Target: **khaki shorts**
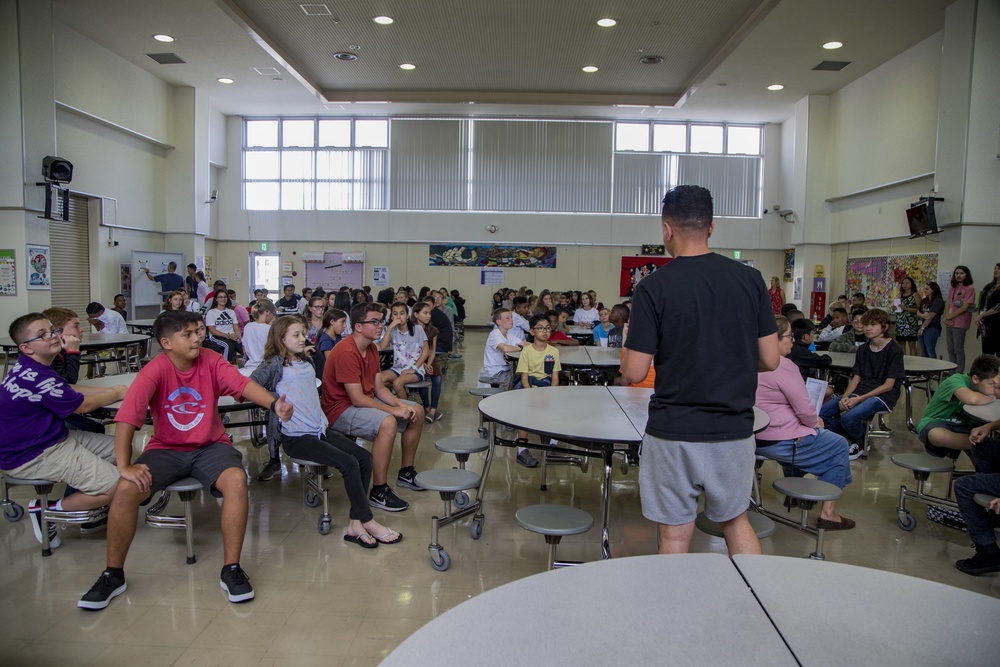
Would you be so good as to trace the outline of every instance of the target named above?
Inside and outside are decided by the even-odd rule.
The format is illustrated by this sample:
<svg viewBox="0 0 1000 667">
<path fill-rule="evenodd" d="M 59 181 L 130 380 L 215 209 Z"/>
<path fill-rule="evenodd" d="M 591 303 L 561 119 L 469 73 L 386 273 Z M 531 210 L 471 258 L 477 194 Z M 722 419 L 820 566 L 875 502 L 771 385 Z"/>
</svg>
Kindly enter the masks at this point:
<svg viewBox="0 0 1000 667">
<path fill-rule="evenodd" d="M 54 482 L 63 482 L 87 495 L 99 495 L 110 491 L 118 481 L 120 475 L 114 463 L 115 457 L 113 436 L 76 430 L 70 430 L 66 439 L 48 448 L 33 460 L 15 469 L 7 471 L 12 477 L 50 480 Z"/>
</svg>

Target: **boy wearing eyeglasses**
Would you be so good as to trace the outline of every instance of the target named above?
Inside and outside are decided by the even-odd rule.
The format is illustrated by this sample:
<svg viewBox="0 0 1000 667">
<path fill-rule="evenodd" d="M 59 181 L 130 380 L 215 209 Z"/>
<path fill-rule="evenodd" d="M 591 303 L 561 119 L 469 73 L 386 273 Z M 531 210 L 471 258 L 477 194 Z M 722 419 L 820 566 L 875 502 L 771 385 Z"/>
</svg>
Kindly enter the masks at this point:
<svg viewBox="0 0 1000 667">
<path fill-rule="evenodd" d="M 108 388 L 86 388 L 72 386 L 50 367 L 62 348 L 62 328 L 53 328 L 51 323 L 42 313 L 31 313 L 15 319 L 9 328 L 9 336 L 18 346 L 18 358 L 0 386 L 0 469 L 13 477 L 64 482 L 78 491 L 50 504 L 49 509 L 72 511 L 94 509 L 110 503 L 119 478 L 115 463 L 114 438 L 107 435 L 67 428 L 66 419 L 74 414 L 83 414 L 120 400 L 125 396 L 126 387 L 121 385 Z M 36 538 L 42 543 L 40 507 L 32 500 L 29 510 Z M 53 524 L 48 525 L 50 547 L 57 548 L 61 544 Z"/>
<path fill-rule="evenodd" d="M 558 349 L 548 343 L 552 330 L 552 325 L 546 315 L 535 315 L 530 320 L 530 330 L 534 338 L 532 343 L 522 349 L 519 357 L 513 389 L 532 388 L 558 386 L 561 368 Z M 518 446 L 517 462 L 526 467 L 536 467 L 538 463 L 526 446 Z M 518 429 L 516 443 L 528 444 L 528 433 Z"/>
<path fill-rule="evenodd" d="M 352 438 L 358 437 L 372 441 L 373 477 L 369 500 L 371 506 L 394 512 L 408 509 L 408 503 L 396 496 L 387 483 L 388 469 L 398 425 L 404 428 L 401 438 L 402 459 L 395 486 L 424 491 L 416 482 L 415 456 L 422 432 L 424 417 L 423 407 L 396 398 L 380 380 L 379 352 L 374 342 L 382 337 L 384 330 L 383 307 L 380 303 L 364 302 L 353 306 L 349 318 L 352 330 L 349 336 L 333 347 L 324 365 L 321 393 L 321 405 L 332 430 Z"/>
</svg>

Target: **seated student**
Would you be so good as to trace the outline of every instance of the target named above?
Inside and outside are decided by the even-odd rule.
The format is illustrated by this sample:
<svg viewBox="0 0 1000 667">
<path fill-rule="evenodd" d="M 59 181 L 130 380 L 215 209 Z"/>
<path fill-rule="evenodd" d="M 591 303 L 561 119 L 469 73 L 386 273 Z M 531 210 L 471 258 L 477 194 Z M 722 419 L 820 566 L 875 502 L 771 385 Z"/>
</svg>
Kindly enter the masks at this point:
<svg viewBox="0 0 1000 667">
<path fill-rule="evenodd" d="M 204 319 L 208 334 L 208 339 L 204 346 L 221 354 L 231 363 L 235 363 L 235 358 L 242 339 L 242 332 L 236 321 L 236 317 L 227 290 L 223 289 L 217 289 L 214 294 L 212 307 L 206 310 Z"/>
<path fill-rule="evenodd" d="M 790 309 L 784 315 L 789 322 L 793 323 L 804 318 L 806 314 L 794 307 Z"/>
<path fill-rule="evenodd" d="M 91 302 L 86 307 L 85 311 L 88 317 L 88 321 L 99 333 L 114 334 L 127 334 L 128 332 L 123 318 L 117 313 L 113 311 L 105 309 L 103 305 L 98 302 Z"/>
<path fill-rule="evenodd" d="M 530 323 L 531 332 L 534 337 L 534 342 L 522 348 L 518 361 L 513 389 L 559 386 L 559 373 L 561 369 L 558 350 L 547 342 L 552 330 L 549 319 L 545 316 L 532 316 Z M 526 446 L 518 446 L 517 462 L 526 467 L 533 468 L 539 464 Z M 528 432 L 518 429 L 515 442 L 528 444 Z"/>
<path fill-rule="evenodd" d="M 49 505 L 50 509 L 71 511 L 93 509 L 107 505 L 114 495 L 119 476 L 114 464 L 115 452 L 113 437 L 82 430 L 69 430 L 65 422 L 68 417 L 89 412 L 122 399 L 127 391 L 122 385 L 102 389 L 74 387 L 52 369 L 52 364 L 61 351 L 61 329 L 55 326 L 41 313 L 30 313 L 13 320 L 7 333 L 18 346 L 18 356 L 0 387 L 0 470 L 14 477 L 64 482 L 76 491 Z M 30 501 L 29 512 L 36 538 L 42 542 L 40 511 L 37 501 Z M 48 526 L 50 547 L 57 548 L 61 543 L 54 524 Z"/>
<path fill-rule="evenodd" d="M 372 453 L 374 458 L 373 485 L 369 497 L 369 504 L 390 511 L 404 511 L 409 504 L 397 497 L 387 484 L 388 469 L 397 430 L 397 419 L 404 421 L 405 429 L 401 437 L 402 461 L 396 480 L 396 486 L 422 491 L 415 481 L 417 473 L 413 465 L 422 430 L 424 415 L 422 407 L 398 400 L 380 381 L 380 363 L 375 341 L 382 337 L 384 327 L 381 304 L 362 301 L 353 307 L 350 317 L 353 329 L 350 335 L 333 348 L 324 369 L 321 400 L 323 410 L 334 431 L 353 438 L 359 437 L 373 441 Z"/>
<path fill-rule="evenodd" d="M 45 310 L 42 314 L 48 319 L 54 329 L 60 329 L 61 349 L 53 360 L 50 366 L 55 373 L 71 384 L 75 384 L 79 381 L 80 361 L 80 344 L 82 337 L 82 330 L 77 314 L 71 310 L 59 307 L 54 307 Z M 68 428 L 103 434 L 105 430 L 104 424 L 80 414 L 73 414 L 66 418 L 66 424 Z"/>
<path fill-rule="evenodd" d="M 526 339 L 530 331 L 530 325 L 529 318 L 531 317 L 527 297 L 522 296 L 518 296 L 513 298 L 513 303 L 511 309 L 511 315 L 513 323 L 513 328 L 519 330 L 520 338 Z"/>
<path fill-rule="evenodd" d="M 961 515 L 966 524 L 976 552 L 971 558 L 959 560 L 954 564 L 958 570 L 969 575 L 978 576 L 1000 571 L 1000 547 L 997 543 L 995 528 L 996 513 L 1000 513 L 1000 499 L 993 499 L 988 510 L 975 502 L 974 496 L 979 493 L 1000 497 L 1000 440 L 990 437 L 991 433 L 1000 429 L 1000 420 L 973 428 L 968 438 L 972 448 L 968 450 L 977 470 L 977 474 L 965 475 L 955 480 L 954 491 Z"/>
<path fill-rule="evenodd" d="M 264 362 L 251 374 L 251 379 L 270 391 L 273 397 L 285 396 L 296 406 L 290 420 L 282 419 L 272 413 L 268 426 L 268 444 L 280 442 L 289 456 L 316 462 L 335 468 L 341 473 L 350 505 L 349 522 L 344 539 L 366 548 L 374 548 L 381 544 L 394 544 L 402 540 L 402 535 L 375 521 L 366 498 L 372 471 L 372 455 L 353 441 L 329 429 L 316 389 L 314 369 L 307 348 L 306 324 L 298 317 L 282 317 L 270 328 Z"/>
<path fill-rule="evenodd" d="M 808 473 L 841 489 L 852 481 L 849 459 L 849 445 L 842 436 L 824 429 L 823 421 L 818 417 L 799 370 L 790 357 L 793 346 L 793 335 L 786 318 L 777 316 L 780 358 L 778 369 L 759 373 L 755 405 L 769 415 L 770 422 L 767 428 L 756 434 L 757 453 L 780 462 L 787 476 L 801 476 Z M 847 530 L 855 527 L 855 522 L 836 513 L 836 501 L 824 501 L 816 526 L 829 530 Z"/>
<path fill-rule="evenodd" d="M 418 390 L 425 413 L 424 418 L 429 424 L 439 420 L 444 416 L 438 409 L 442 384 L 442 371 L 435 355 L 432 354 L 425 366 L 425 379 L 431 382 L 431 387 L 429 393 L 427 388 L 422 388 Z M 436 350 L 439 333 L 438 329 L 432 324 L 433 298 L 429 297 L 422 301 L 416 301 L 412 308 L 411 327 L 419 326 L 423 328 L 428 339 L 429 350 Z"/>
<path fill-rule="evenodd" d="M 565 311 L 549 311 L 543 315 L 549 320 L 552 329 L 548 343 L 555 346 L 580 346 L 580 341 L 567 335 L 564 330 L 560 330 L 560 326 L 565 330 L 565 322 L 568 315 Z"/>
<path fill-rule="evenodd" d="M 559 311 L 564 311 L 571 316 L 575 313 L 575 307 L 571 304 L 572 292 L 558 292 L 556 294 L 558 301 L 555 309 Z"/>
<path fill-rule="evenodd" d="M 788 313 L 791 311 L 797 310 L 797 306 L 793 303 L 788 302 L 784 304 L 780 309 L 781 315 L 787 317 Z"/>
<path fill-rule="evenodd" d="M 234 312 L 236 313 L 237 323 L 242 331 L 250 321 L 251 317 L 248 309 L 237 302 L 237 292 L 233 289 L 227 289 L 227 292 L 232 303 Z"/>
<path fill-rule="evenodd" d="M 205 328 L 199 314 L 169 310 L 154 321 L 153 336 L 164 350 L 143 367 L 133 382 L 115 418 L 114 446 L 120 480 L 110 507 L 107 540 L 107 568 L 77 606 L 91 611 L 106 608 L 112 599 L 127 589 L 123 567 L 136 530 L 138 506 L 154 493 L 189 475 L 201 481 L 216 497 L 223 497 L 221 522 L 225 556 L 219 584 L 233 603 L 253 599 L 253 588 L 239 563 L 248 517 L 247 477 L 240 451 L 233 447 L 217 410 L 220 395 L 246 399 L 275 413 L 286 422 L 292 418 L 293 405 L 282 397 L 274 400 L 269 392 L 243 375 L 218 354 L 201 348 Z M 133 436 L 146 420 L 147 409 L 152 416 L 153 435 L 142 454 L 132 464 Z"/>
<path fill-rule="evenodd" d="M 275 308 L 269 301 L 255 302 L 251 308 L 252 321 L 248 322 L 242 333 L 242 342 L 244 350 L 244 369 L 251 372 L 260 364 L 264 357 L 264 350 L 268 332 L 276 316 Z"/>
<path fill-rule="evenodd" d="M 610 313 L 609 309 L 603 307 L 599 309 L 599 321 L 595 326 L 593 332 L 593 337 L 594 345 L 607 347 L 608 343 L 608 336 L 613 326 L 610 322 Z"/>
<path fill-rule="evenodd" d="M 655 386 L 655 360 L 651 360 L 649 370 L 645 378 L 636 383 L 629 383 L 626 378 L 622 375 L 615 379 L 615 384 L 619 386 L 628 386 L 653 389 Z M 628 335 L 629 327 L 627 322 L 623 328 L 623 343 L 619 357 L 620 361 L 619 372 L 621 372 L 621 367 L 624 366 L 624 359 L 628 354 L 628 350 L 624 345 Z"/>
<path fill-rule="evenodd" d="M 430 295 L 432 299 L 433 308 L 430 312 L 431 316 L 431 322 L 438 331 L 437 343 L 433 353 L 451 353 L 453 349 L 454 339 L 454 328 L 451 319 L 445 311 L 445 297 L 439 292 L 431 291 Z"/>
<path fill-rule="evenodd" d="M 484 349 L 483 362 L 483 371 L 478 378 L 480 382 L 496 385 L 503 389 L 510 388 L 512 377 L 511 364 L 506 360 L 505 353 L 518 352 L 527 344 L 523 339 L 519 340 L 510 336 L 513 326 L 512 313 L 504 308 L 496 308 L 492 314 L 492 320 L 495 325 L 488 336 Z"/>
<path fill-rule="evenodd" d="M 828 355 L 820 355 L 810 350 L 810 346 L 813 342 L 815 335 L 815 326 L 809 319 L 800 319 L 792 324 L 790 329 L 793 337 L 793 343 L 788 358 L 798 367 L 803 378 L 819 376 L 816 371 L 829 368 L 833 359 Z"/>
<path fill-rule="evenodd" d="M 891 411 L 900 396 L 900 385 L 905 378 L 902 348 L 888 337 L 889 321 L 888 313 L 880 309 L 871 309 L 861 316 L 868 342 L 857 350 L 851 379 L 843 395 L 836 395 L 822 406 L 820 414 L 828 429 L 846 437 L 851 443 L 850 456 L 854 459 L 860 456 L 864 433 L 864 422 L 878 411 Z"/>
<path fill-rule="evenodd" d="M 346 313 L 339 309 L 330 307 L 324 314 L 322 330 L 318 338 L 315 351 L 312 356 L 317 378 L 322 379 L 326 361 L 334 346 L 342 340 L 346 329 L 347 319 Z"/>
<path fill-rule="evenodd" d="M 278 316 L 299 313 L 299 300 L 295 294 L 295 287 L 293 284 L 283 285 L 282 291 L 283 295 L 275 304 L 276 310 Z"/>
<path fill-rule="evenodd" d="M 170 310 L 187 310 L 186 306 L 185 306 L 186 294 L 184 290 L 176 290 L 168 294 L 161 307 L 160 313 Z"/>
<path fill-rule="evenodd" d="M 126 300 L 124 294 L 117 294 L 114 298 L 112 310 L 120 315 L 123 319 L 127 319 L 128 315 L 126 308 Z"/>
<path fill-rule="evenodd" d="M 404 302 L 397 302 L 392 305 L 389 326 L 378 343 L 379 349 L 387 349 L 391 344 L 393 352 L 393 365 L 381 373 L 380 380 L 386 386 L 391 386 L 397 397 L 404 398 L 408 395 L 404 385 L 422 381 L 425 374 L 425 365 L 430 355 L 427 337 L 422 327 L 409 325 L 408 308 Z"/>
<path fill-rule="evenodd" d="M 211 309 L 214 305 L 215 293 L 220 289 L 228 292 L 227 286 L 225 282 L 221 280 L 215 280 L 211 291 L 202 302 L 202 306 L 206 309 Z"/>
<path fill-rule="evenodd" d="M 848 300 L 846 295 L 839 295 L 835 301 L 829 306 L 826 314 L 817 325 L 818 330 L 822 330 L 828 326 L 832 321 L 834 308 L 841 307 L 845 309 L 850 313 L 852 312 L 848 304 Z"/>
<path fill-rule="evenodd" d="M 610 310 L 609 320 L 613 327 L 608 333 L 608 347 L 619 348 L 623 346 L 624 334 L 624 326 L 628 323 L 630 315 L 630 310 L 628 306 L 624 304 L 617 304 Z"/>
<path fill-rule="evenodd" d="M 858 307 L 852 307 L 851 311 L 850 330 L 845 327 L 845 332 L 839 337 L 833 340 L 828 348 L 830 352 L 835 352 L 854 353 L 858 347 L 864 344 L 867 340 L 862 322 L 862 316 L 868 309 L 863 306 Z"/>
<path fill-rule="evenodd" d="M 973 427 L 980 422 L 964 412 L 964 405 L 984 405 L 994 402 L 997 396 L 1000 370 L 1000 358 L 993 355 L 981 355 L 974 360 L 968 374 L 957 372 L 941 382 L 927 406 L 917 428 L 920 441 L 924 443 L 927 453 L 937 457 L 957 459 L 962 451 L 970 450 L 971 445 L 969 435 Z"/>
<path fill-rule="evenodd" d="M 851 307 L 866 306 L 866 299 L 865 294 L 860 292 L 853 293 Z"/>
<path fill-rule="evenodd" d="M 843 334 L 849 320 L 847 310 L 841 307 L 834 307 L 832 320 L 830 324 L 819 332 L 818 342 L 829 342 L 834 340 Z"/>
</svg>

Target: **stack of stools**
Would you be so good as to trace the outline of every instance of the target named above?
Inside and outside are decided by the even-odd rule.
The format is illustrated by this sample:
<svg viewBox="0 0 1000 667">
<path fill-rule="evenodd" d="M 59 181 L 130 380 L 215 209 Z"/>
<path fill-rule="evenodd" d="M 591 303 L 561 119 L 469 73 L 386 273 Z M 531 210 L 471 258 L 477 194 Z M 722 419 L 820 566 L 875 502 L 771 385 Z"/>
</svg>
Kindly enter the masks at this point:
<svg viewBox="0 0 1000 667">
<path fill-rule="evenodd" d="M 468 390 L 470 394 L 481 399 L 502 392 L 502 388 L 490 386 L 492 387 L 479 387 Z M 488 439 L 488 430 L 485 426 L 482 413 L 480 411 L 479 416 L 479 423 L 478 432 L 481 439 Z"/>
<path fill-rule="evenodd" d="M 5 475 L 5 486 L 33 486 L 40 503 L 40 522 L 42 538 L 42 557 L 52 556 L 52 551 L 49 538 L 48 524 L 78 525 L 98 521 L 106 517 L 108 512 L 107 506 L 89 510 L 72 511 L 48 509 L 49 500 L 48 496 L 52 492 L 55 482 L 48 480 L 20 478 Z M 5 516 L 11 521 L 17 521 L 22 517 L 24 512 L 23 508 L 15 503 L 11 503 L 12 508 L 9 515 L 5 506 Z"/>
<path fill-rule="evenodd" d="M 470 534 L 473 540 L 481 538 L 484 515 L 479 510 L 481 505 L 478 501 L 474 504 L 452 514 L 452 505 L 457 493 L 478 487 L 480 483 L 480 475 L 464 469 L 433 469 L 416 474 L 416 484 L 425 489 L 438 491 L 443 502 L 443 517 L 432 516 L 431 537 L 429 548 L 431 565 L 435 570 L 444 571 L 450 567 L 451 557 L 438 541 L 439 528 L 459 519 L 475 510 L 476 514 L 470 526 Z"/>
<path fill-rule="evenodd" d="M 442 452 L 454 454 L 458 463 L 458 470 L 464 470 L 471 454 L 482 452 L 488 450 L 488 444 L 477 438 L 465 436 L 449 436 L 435 442 L 435 448 Z M 465 490 L 457 491 L 454 501 L 455 508 L 459 510 L 463 509 L 469 505 L 469 497 Z"/>
<path fill-rule="evenodd" d="M 515 522 L 524 529 L 543 535 L 548 545 L 548 554 L 547 571 L 554 568 L 580 564 L 578 562 L 560 561 L 556 560 L 556 549 L 563 536 L 581 534 L 590 530 L 594 522 L 593 517 L 585 511 L 564 505 L 552 504 L 536 504 L 519 509 L 515 514 Z"/>
<path fill-rule="evenodd" d="M 783 477 L 775 480 L 772 484 L 773 488 L 780 493 L 797 500 L 801 513 L 798 528 L 805 532 L 816 531 L 816 550 L 807 557 L 818 560 L 826 560 L 822 551 L 823 545 L 824 529 L 819 527 L 813 528 L 808 523 L 808 512 L 816 502 L 831 501 L 838 500 L 842 494 L 842 490 L 832 484 L 818 480 L 800 477 Z"/>
<path fill-rule="evenodd" d="M 145 522 L 149 527 L 178 529 L 185 530 L 187 547 L 186 564 L 192 564 L 196 562 L 193 545 L 193 527 L 192 508 L 191 504 L 197 492 L 204 488 L 200 481 L 192 477 L 188 477 L 179 480 L 169 485 L 162 491 L 159 499 L 147 509 L 145 516 Z M 177 492 L 184 508 L 184 516 L 178 516 L 159 514 L 166 509 L 171 494 Z"/>
<path fill-rule="evenodd" d="M 328 473 L 328 466 L 312 461 L 290 457 L 291 462 L 299 466 L 306 473 L 303 478 L 304 498 L 304 503 L 307 507 L 316 508 L 322 500 L 323 510 L 317 522 L 318 532 L 322 535 L 328 535 L 331 525 L 331 517 L 328 506 L 328 492 L 323 485 L 323 479 Z"/>
<path fill-rule="evenodd" d="M 958 507 L 956 501 L 950 499 L 951 491 L 951 476 L 954 471 L 954 463 L 951 459 L 935 457 L 924 453 L 894 454 L 891 459 L 894 464 L 912 471 L 918 487 L 915 492 L 907 489 L 905 485 L 900 485 L 897 513 L 898 524 L 903 530 L 912 531 L 916 524 L 916 520 L 906 508 L 905 503 L 907 499 L 928 504 L 940 505 L 957 511 Z M 945 497 L 939 497 L 924 493 L 924 485 L 931 473 L 946 473 L 948 476 L 946 485 L 947 493 Z"/>
<path fill-rule="evenodd" d="M 877 412 L 865 422 L 865 430 L 864 441 L 860 458 L 866 461 L 871 446 L 869 441 L 873 438 L 891 438 L 892 434 L 892 430 L 885 424 L 885 417 L 892 413 L 888 411 L 883 410 Z"/>
</svg>

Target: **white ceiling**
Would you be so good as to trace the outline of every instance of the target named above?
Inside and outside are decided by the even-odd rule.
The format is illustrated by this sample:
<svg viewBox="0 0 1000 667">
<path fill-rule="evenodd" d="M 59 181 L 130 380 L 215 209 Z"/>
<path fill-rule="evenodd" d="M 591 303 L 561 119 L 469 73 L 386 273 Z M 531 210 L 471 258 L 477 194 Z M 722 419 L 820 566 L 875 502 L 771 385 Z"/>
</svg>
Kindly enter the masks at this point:
<svg viewBox="0 0 1000 667">
<path fill-rule="evenodd" d="M 946 0 L 524 0 L 353 0 L 349 2 L 312 1 L 331 10 L 328 16 L 307 16 L 296 0 L 54 0 L 54 18 L 172 85 L 196 87 L 210 95 L 213 108 L 234 115 L 350 114 L 359 115 L 455 114 L 684 119 L 779 122 L 791 116 L 793 103 L 809 94 L 830 94 L 943 28 Z M 853 61 L 841 72 L 815 71 L 811 68 L 824 59 Z M 174 52 L 187 63 L 160 66 L 144 54 Z M 344 63 L 331 57 L 342 50 L 357 53 L 358 60 Z M 638 59 L 651 54 L 664 57 L 662 65 L 642 65 Z M 168 45 L 152 40 L 153 33 L 168 33 L 177 39 Z M 614 17 L 619 25 L 602 29 L 595 22 L 602 17 Z M 838 40 L 846 46 L 836 51 L 822 50 L 821 43 Z M 394 17 L 393 25 L 379 25 L 370 20 L 379 14 Z M 765 90 L 773 82 L 786 86 L 780 93 Z M 403 61 L 418 65 L 412 72 L 398 69 Z M 600 67 L 597 73 L 582 73 L 584 64 Z M 237 80 L 232 86 L 218 83 L 219 76 Z M 277 73 L 258 74 L 255 69 L 277 68 Z"/>
</svg>

